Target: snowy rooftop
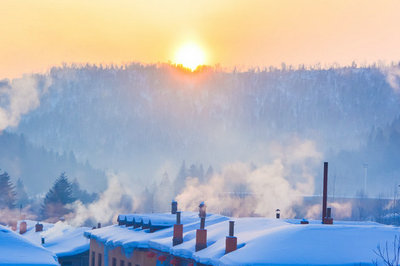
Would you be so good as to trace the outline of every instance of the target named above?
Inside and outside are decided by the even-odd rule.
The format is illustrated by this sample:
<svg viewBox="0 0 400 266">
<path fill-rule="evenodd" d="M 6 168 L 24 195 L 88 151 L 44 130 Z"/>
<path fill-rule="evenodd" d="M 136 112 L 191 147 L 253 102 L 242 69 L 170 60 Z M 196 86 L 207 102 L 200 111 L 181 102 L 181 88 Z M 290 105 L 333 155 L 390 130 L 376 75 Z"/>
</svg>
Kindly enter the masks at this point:
<svg viewBox="0 0 400 266">
<path fill-rule="evenodd" d="M 22 235 L 26 239 L 38 245 L 41 245 L 41 238 L 44 237 L 45 239 L 45 243 L 43 247 L 55 253 L 57 257 L 70 256 L 78 254 L 89 250 L 89 240 L 84 237 L 84 232 L 89 230 L 92 228 L 84 227 L 80 227 L 76 228 L 69 225 L 64 222 L 59 221 L 55 224 L 43 223 L 43 232 L 35 232 L 36 221 L 24 220 L 27 224 L 27 232 Z"/>
<path fill-rule="evenodd" d="M 0 264 L 3 265 L 59 265 L 55 254 L 50 251 L 45 249 L 38 245 L 32 243 L 18 234 L 5 227 L 0 225 Z"/>
<path fill-rule="evenodd" d="M 230 219 L 224 216 L 208 214 L 206 221 L 207 237 L 207 248 L 195 253 L 195 241 L 196 231 L 199 227 L 199 219 L 196 213 L 182 213 L 182 217 L 186 216 L 195 218 L 187 223 L 183 222 L 184 228 L 183 243 L 173 247 L 172 242 L 173 228 L 168 228 L 151 233 L 147 230 L 137 228 L 114 225 L 90 231 L 85 234 L 88 238 L 95 239 L 110 247 L 122 246 L 128 255 L 135 248 L 150 248 L 175 255 L 180 257 L 189 258 L 204 264 L 221 265 L 288 264 L 319 265 L 371 264 L 377 257 L 374 251 L 379 243 L 383 247 L 386 242 L 392 243 L 395 235 L 400 234 L 400 228 L 371 222 L 348 222 L 334 221 L 334 225 L 324 225 L 319 221 L 310 221 L 310 224 L 301 225 L 299 220 L 292 219 L 288 220 L 283 220 L 260 218 L 244 218 Z M 228 234 L 229 220 L 235 220 L 235 235 L 238 240 L 238 250 L 225 255 L 225 238 Z"/>
</svg>

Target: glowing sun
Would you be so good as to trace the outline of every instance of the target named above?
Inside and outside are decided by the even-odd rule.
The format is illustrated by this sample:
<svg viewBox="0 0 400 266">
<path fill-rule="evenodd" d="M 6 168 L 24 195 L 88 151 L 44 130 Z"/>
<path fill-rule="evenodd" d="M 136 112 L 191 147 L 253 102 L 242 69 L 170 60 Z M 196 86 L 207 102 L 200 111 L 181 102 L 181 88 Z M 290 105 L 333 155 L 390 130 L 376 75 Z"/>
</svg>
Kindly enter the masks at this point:
<svg viewBox="0 0 400 266">
<path fill-rule="evenodd" d="M 175 62 L 176 64 L 180 64 L 185 67 L 191 69 L 193 72 L 198 66 L 206 64 L 205 63 L 205 54 L 203 50 L 197 45 L 192 43 L 188 43 L 179 48 L 179 49 L 176 53 L 175 58 Z"/>
</svg>

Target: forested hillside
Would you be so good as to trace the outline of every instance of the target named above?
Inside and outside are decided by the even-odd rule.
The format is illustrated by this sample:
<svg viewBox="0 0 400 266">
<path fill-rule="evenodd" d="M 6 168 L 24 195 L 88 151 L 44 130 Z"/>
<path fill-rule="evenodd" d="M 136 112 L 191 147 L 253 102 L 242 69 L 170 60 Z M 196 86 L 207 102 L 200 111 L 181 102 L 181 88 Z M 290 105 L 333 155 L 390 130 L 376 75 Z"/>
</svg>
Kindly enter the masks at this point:
<svg viewBox="0 0 400 266">
<path fill-rule="evenodd" d="M 281 69 L 252 70 L 244 72 L 233 71 L 229 72 L 209 68 L 193 73 L 168 65 L 149 65 L 133 64 L 119 67 L 75 66 L 55 68 L 39 78 L 48 80 L 50 85 L 46 93 L 41 97 L 40 106 L 23 117 L 18 127 L 8 130 L 24 134 L 28 140 L 59 152 L 73 151 L 80 161 L 88 160 L 97 168 L 117 169 L 141 178 L 152 176 L 166 162 L 172 162 L 177 168 L 183 159 L 217 166 L 227 162 L 241 161 L 261 163 L 269 158 L 269 146 L 274 142 L 284 143 L 292 138 L 313 140 L 321 152 L 331 157 L 340 152 L 353 152 L 366 146 L 373 129 L 387 127 L 400 113 L 399 95 L 390 85 L 384 72 L 376 66 L 321 69 L 293 69 L 284 65 Z M 356 184 L 355 176 L 351 183 Z"/>
</svg>

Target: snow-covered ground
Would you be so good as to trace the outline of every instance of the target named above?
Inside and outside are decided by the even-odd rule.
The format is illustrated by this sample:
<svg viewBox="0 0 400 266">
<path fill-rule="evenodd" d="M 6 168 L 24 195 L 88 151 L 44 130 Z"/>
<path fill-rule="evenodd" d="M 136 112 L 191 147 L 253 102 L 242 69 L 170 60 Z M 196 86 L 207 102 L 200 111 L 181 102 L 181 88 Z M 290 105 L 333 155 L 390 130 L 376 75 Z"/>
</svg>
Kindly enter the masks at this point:
<svg viewBox="0 0 400 266">
<path fill-rule="evenodd" d="M 109 249 L 121 245 L 128 256 L 136 248 L 150 248 L 175 255 L 175 256 L 192 259 L 200 263 L 216 265 L 254 265 L 258 264 L 285 265 L 352 265 L 357 264 L 370 265 L 379 258 L 374 252 L 378 245 L 384 246 L 388 243 L 390 249 L 395 236 L 400 234 L 400 228 L 371 222 L 348 222 L 334 221 L 334 225 L 324 225 L 317 221 L 310 221 L 310 224 L 304 225 L 300 224 L 300 220 L 283 220 L 260 218 L 237 218 L 231 219 L 227 217 L 216 215 L 208 215 L 206 220 L 207 238 L 207 248 L 195 253 L 196 231 L 199 227 L 199 220 L 196 213 L 182 213 L 182 217 L 191 216 L 196 220 L 184 224 L 184 240 L 182 244 L 172 247 L 172 240 L 173 228 L 168 228 L 152 233 L 143 229 L 115 225 L 93 230 L 84 234 L 88 237 L 104 243 Z M 229 226 L 229 220 L 235 220 L 235 235 L 238 240 L 238 250 L 225 255 L 225 238 L 228 234 Z M 165 224 L 172 219 L 175 215 L 165 215 Z M 154 219 L 162 219 L 162 215 L 156 215 Z M 135 214 L 136 219 L 140 218 L 140 214 Z"/>
<path fill-rule="evenodd" d="M 80 227 L 76 228 L 71 226 L 64 222 L 60 221 L 54 224 L 43 223 L 43 232 L 35 232 L 35 226 L 37 222 L 28 220 L 24 220 L 27 222 L 27 232 L 22 235 L 26 239 L 38 245 L 41 245 L 41 238 L 44 237 L 45 241 L 43 247 L 55 253 L 59 257 L 76 255 L 89 250 L 89 240 L 84 236 L 84 232 L 89 230 L 92 228 L 84 227 Z"/>
<path fill-rule="evenodd" d="M 44 248 L 29 241 L 17 233 L 5 227 L 0 225 L 0 265 L 44 265 L 42 266 L 51 265 L 59 265 L 57 259 L 56 255 L 52 252 Z"/>
</svg>

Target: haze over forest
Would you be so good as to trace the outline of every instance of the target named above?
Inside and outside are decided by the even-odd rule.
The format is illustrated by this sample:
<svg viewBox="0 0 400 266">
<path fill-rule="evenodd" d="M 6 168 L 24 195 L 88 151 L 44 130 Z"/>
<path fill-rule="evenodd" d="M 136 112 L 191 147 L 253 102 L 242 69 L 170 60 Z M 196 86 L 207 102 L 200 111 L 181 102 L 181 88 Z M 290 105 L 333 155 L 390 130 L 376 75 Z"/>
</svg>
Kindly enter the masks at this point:
<svg viewBox="0 0 400 266">
<path fill-rule="evenodd" d="M 335 190 L 337 194 L 351 196 L 361 189 L 359 186 L 364 177 L 364 163 L 368 164 L 368 179 L 367 194 L 375 196 L 382 192 L 389 195 L 398 174 L 397 166 L 398 160 L 393 154 L 400 142 L 399 119 L 400 111 L 396 72 L 399 66 L 346 67 L 323 69 L 316 67 L 294 69 L 283 64 L 281 68 L 257 69 L 241 72 L 225 72 L 211 67 L 192 73 L 167 65 L 151 65 L 131 64 L 124 66 L 66 66 L 52 69 L 46 74 L 24 76 L 21 80 L 3 80 L 0 88 L 4 91 L 12 89 L 14 85 L 25 80 L 38 92 L 40 104 L 22 116 L 18 126 L 7 127 L 0 138 L 14 138 L 16 143 L 23 143 L 31 150 L 42 148 L 42 155 L 33 156 L 39 161 L 46 162 L 45 156 L 49 157 L 45 150 L 65 156 L 59 160 L 69 163 L 64 170 L 74 175 L 79 163 L 103 171 L 112 170 L 122 173 L 130 180 L 143 184 L 149 184 L 149 180 L 159 180 L 166 170 L 173 177 L 183 161 L 221 169 L 224 164 L 240 162 L 262 165 L 273 158 L 274 145 L 288 145 L 294 141 L 312 141 L 325 160 L 330 160 L 332 172 L 335 176 Z M 36 183 L 40 180 L 48 181 L 42 173 L 6 160 L 7 154 L 14 152 L 14 156 L 21 157 L 23 151 L 14 150 L 1 155 L 2 168 L 15 177 L 21 177 L 32 193 L 43 193 L 47 188 Z M 77 175 L 85 188 L 91 191 L 99 191 L 105 188 L 107 180 L 103 177 L 94 179 L 94 171 Z M 318 178 L 321 170 L 319 165 L 314 173 Z M 319 194 L 321 189 L 317 185 L 313 193 Z M 6 100 L 3 108 L 8 109 Z"/>
</svg>

